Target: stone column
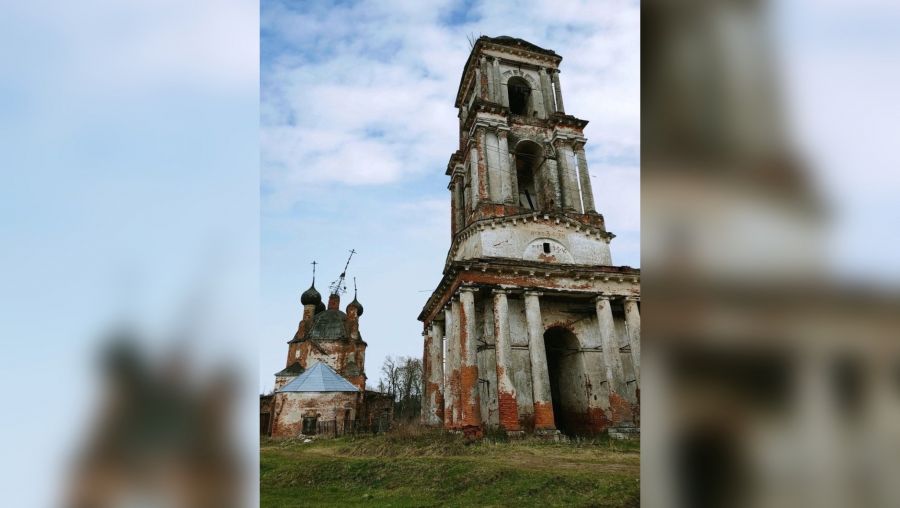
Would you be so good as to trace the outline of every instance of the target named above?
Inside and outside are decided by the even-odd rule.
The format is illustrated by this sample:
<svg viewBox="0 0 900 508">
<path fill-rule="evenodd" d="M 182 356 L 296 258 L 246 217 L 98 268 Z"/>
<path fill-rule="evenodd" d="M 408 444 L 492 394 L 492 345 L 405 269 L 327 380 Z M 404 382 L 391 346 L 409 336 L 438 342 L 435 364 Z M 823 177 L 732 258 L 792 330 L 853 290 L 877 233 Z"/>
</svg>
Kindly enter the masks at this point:
<svg viewBox="0 0 900 508">
<path fill-rule="evenodd" d="M 482 85 L 481 85 L 483 77 L 481 71 L 481 66 L 476 64 L 475 69 L 475 75 L 474 88 L 473 92 L 475 96 L 479 98 L 483 98 L 482 89 Z"/>
<path fill-rule="evenodd" d="M 507 204 L 511 204 L 515 203 L 515 197 L 512 192 L 512 183 L 514 179 L 509 164 L 508 132 L 505 128 L 497 131 L 498 138 L 499 154 L 499 170 L 501 174 L 501 184 L 500 201 Z"/>
<path fill-rule="evenodd" d="M 456 181 L 455 177 L 451 177 L 451 182 L 447 185 L 451 195 L 451 235 L 455 235 L 460 227 L 458 219 L 458 200 L 457 198 L 459 190 Z"/>
<path fill-rule="evenodd" d="M 477 172 L 477 180 L 475 180 L 477 187 L 478 203 L 483 202 L 490 201 L 489 184 L 488 180 L 486 155 L 485 151 L 486 147 L 485 139 L 486 131 L 484 127 L 478 126 L 476 129 L 475 155 Z"/>
<path fill-rule="evenodd" d="M 540 309 L 539 296 L 543 293 L 528 291 L 525 294 L 526 323 L 528 335 L 532 375 L 534 410 L 534 422 L 536 431 L 556 430 L 552 403 L 550 381 L 543 335 L 544 329 Z"/>
<path fill-rule="evenodd" d="M 582 213 L 581 203 L 578 189 L 578 185 L 576 175 L 576 169 L 573 165 L 572 155 L 572 151 L 568 142 L 561 141 L 557 143 L 557 150 L 559 165 L 562 200 L 562 207 L 566 210 Z"/>
<path fill-rule="evenodd" d="M 496 58 L 492 58 L 492 70 L 494 81 L 494 95 L 496 104 L 502 103 L 502 97 L 503 95 L 502 90 L 500 69 L 499 64 L 499 60 Z"/>
<path fill-rule="evenodd" d="M 575 154 L 576 154 L 581 191 L 584 213 L 596 212 L 593 196 L 592 187 L 585 154 L 583 143 L 579 143 L 576 147 Z"/>
<path fill-rule="evenodd" d="M 639 297 L 630 296 L 625 298 L 624 305 L 625 317 L 634 369 L 635 377 L 639 389 L 640 386 L 640 317 L 638 305 Z"/>
<path fill-rule="evenodd" d="M 459 339 L 460 351 L 460 359 L 459 376 L 460 380 L 459 395 L 459 402 L 462 427 L 466 428 L 481 427 L 480 402 L 478 379 L 476 325 L 474 302 L 474 288 L 463 286 L 460 290 L 460 304 L 459 323 L 460 335 Z"/>
<path fill-rule="evenodd" d="M 429 394 L 428 401 L 430 411 L 427 424 L 434 426 L 440 426 L 443 422 L 444 403 L 443 398 L 443 327 L 441 323 L 436 321 L 432 321 L 429 335 L 430 339 L 430 349 L 429 353 L 427 386 L 431 389 L 425 391 Z"/>
<path fill-rule="evenodd" d="M 479 160 L 479 152 L 480 146 L 476 137 L 476 141 L 471 143 L 469 161 L 469 179 L 468 183 L 469 193 L 469 208 L 467 214 L 475 210 L 481 199 L 480 184 L 480 173 L 483 167 Z"/>
<path fill-rule="evenodd" d="M 500 426 L 505 430 L 516 432 L 520 431 L 518 416 L 517 395 L 515 386 L 511 376 L 512 362 L 512 356 L 511 341 L 509 329 L 508 303 L 507 298 L 508 291 L 496 288 L 493 292 L 493 308 L 496 361 L 499 419 Z"/>
<path fill-rule="evenodd" d="M 484 83 L 486 87 L 483 95 L 488 101 L 495 102 L 494 97 L 494 77 L 492 68 L 485 57 L 482 56 L 480 60 L 480 64 L 483 76 L 485 76 Z"/>
<path fill-rule="evenodd" d="M 548 118 L 555 110 L 553 96 L 553 90 L 551 84 L 549 73 L 553 71 L 544 67 L 539 73 L 541 86 L 541 91 L 544 104 L 544 108 Z"/>
<path fill-rule="evenodd" d="M 458 420 L 457 414 L 458 410 L 457 398 L 458 390 L 458 381 L 457 377 L 458 371 L 457 353 L 458 335 L 458 317 L 459 309 L 458 302 L 454 297 L 445 309 L 445 325 L 447 356 L 445 375 L 445 390 L 444 399 L 445 403 L 444 422 L 445 428 L 456 428 Z"/>
<path fill-rule="evenodd" d="M 433 339 L 428 331 L 430 327 L 426 326 L 426 330 L 422 331 L 423 341 L 423 351 L 422 362 L 424 385 L 424 391 L 422 399 L 420 415 L 422 425 L 429 425 L 431 422 L 431 416 L 433 412 L 433 405 L 431 402 L 433 397 L 434 389 L 429 382 L 432 376 L 431 368 Z"/>
<path fill-rule="evenodd" d="M 464 228 L 465 226 L 465 212 L 464 185 L 462 173 L 461 173 L 453 177 L 453 185 L 455 190 L 454 195 L 454 199 L 456 199 L 455 218 L 456 229 L 454 233 Z"/>
<path fill-rule="evenodd" d="M 612 413 L 611 421 L 614 426 L 632 421 L 631 406 L 626 397 L 627 392 L 625 387 L 624 370 L 622 366 L 619 347 L 610 304 L 610 296 L 603 295 L 596 298 L 595 303 L 601 341 L 609 394 L 610 409 Z"/>
<path fill-rule="evenodd" d="M 557 161 L 553 159 L 546 159 L 544 163 L 541 177 L 539 177 L 541 182 L 539 191 L 542 198 L 539 208 L 546 208 L 557 209 L 562 208 L 562 194 L 560 188 L 560 181 Z"/>
<path fill-rule="evenodd" d="M 554 70 L 552 74 L 552 80 L 555 88 L 556 106 L 556 111 L 561 113 L 565 113 L 562 97 L 559 76 L 559 70 Z"/>
</svg>

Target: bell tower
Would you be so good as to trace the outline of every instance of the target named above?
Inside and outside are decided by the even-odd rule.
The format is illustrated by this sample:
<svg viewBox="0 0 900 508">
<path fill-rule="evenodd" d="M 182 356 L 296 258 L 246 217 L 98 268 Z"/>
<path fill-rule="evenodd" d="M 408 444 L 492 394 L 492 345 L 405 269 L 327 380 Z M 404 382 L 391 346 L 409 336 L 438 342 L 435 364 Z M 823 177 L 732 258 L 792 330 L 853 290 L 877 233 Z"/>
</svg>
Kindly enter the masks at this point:
<svg viewBox="0 0 900 508">
<path fill-rule="evenodd" d="M 483 36 L 477 40 L 464 68 L 455 104 L 459 111 L 459 149 L 451 156 L 446 173 L 450 179 L 453 246 L 450 255 L 455 261 L 482 255 L 515 259 L 531 258 L 583 264 L 611 264 L 608 242 L 615 236 L 606 231 L 603 218 L 596 210 L 587 163 L 583 130 L 588 122 L 565 113 L 559 75 L 560 55 L 519 39 L 504 36 L 493 38 Z M 567 225 L 548 236 L 525 224 L 549 214 L 574 227 L 581 238 L 572 243 Z M 486 225 L 494 231 L 500 222 L 520 227 L 502 228 L 507 234 L 472 234 L 473 228 L 479 231 Z M 578 244 L 574 252 L 564 246 L 571 243 Z"/>
<path fill-rule="evenodd" d="M 424 423 L 478 436 L 487 428 L 499 428 L 510 434 L 529 432 L 552 437 L 562 432 L 578 435 L 635 432 L 639 423 L 640 344 L 639 269 L 612 265 L 609 243 L 612 238 L 594 201 L 585 153 L 584 127 L 589 123 L 565 112 L 559 72 L 562 56 L 516 37 L 482 37 L 476 41 L 463 69 L 455 104 L 458 109 L 459 145 L 448 162 L 452 240 L 441 281 L 418 315 L 423 324 L 425 394 L 422 413 Z"/>
</svg>

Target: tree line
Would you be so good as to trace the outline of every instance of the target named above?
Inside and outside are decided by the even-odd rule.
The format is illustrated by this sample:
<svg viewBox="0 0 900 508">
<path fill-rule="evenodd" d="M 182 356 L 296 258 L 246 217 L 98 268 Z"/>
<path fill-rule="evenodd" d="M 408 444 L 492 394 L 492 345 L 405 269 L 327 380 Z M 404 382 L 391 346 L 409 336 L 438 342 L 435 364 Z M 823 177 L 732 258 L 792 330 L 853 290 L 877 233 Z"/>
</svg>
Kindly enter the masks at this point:
<svg viewBox="0 0 900 508">
<path fill-rule="evenodd" d="M 394 403 L 394 420 L 410 421 L 418 419 L 422 407 L 423 381 L 423 367 L 421 358 L 405 357 L 397 357 L 387 356 L 381 368 L 381 376 L 378 383 L 377 390 L 393 397 Z"/>
</svg>

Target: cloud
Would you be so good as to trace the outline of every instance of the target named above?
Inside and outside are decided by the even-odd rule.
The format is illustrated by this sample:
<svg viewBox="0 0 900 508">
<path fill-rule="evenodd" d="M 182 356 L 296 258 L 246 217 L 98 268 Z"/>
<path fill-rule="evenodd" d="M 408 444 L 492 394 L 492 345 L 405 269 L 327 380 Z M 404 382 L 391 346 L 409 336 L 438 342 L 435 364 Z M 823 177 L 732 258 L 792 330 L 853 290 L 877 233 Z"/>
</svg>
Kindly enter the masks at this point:
<svg viewBox="0 0 900 508">
<path fill-rule="evenodd" d="M 350 185 L 379 185 L 441 172 L 458 142 L 456 112 L 452 103 L 469 50 L 466 34 L 515 35 L 563 54 L 563 89 L 568 112 L 591 121 L 586 131 L 593 145 L 589 164 L 600 163 L 602 157 L 637 157 L 639 148 L 639 5 L 635 2 L 572 2 L 561 5 L 532 2 L 503 3 L 497 2 L 473 3 L 468 15 L 448 15 L 463 6 L 448 2 L 424 5 L 420 2 L 361 2 L 326 7 L 316 2 L 298 7 L 292 3 L 264 2 L 261 19 L 263 37 L 261 127 L 263 179 L 272 188 L 292 187 L 298 200 L 307 184 L 329 182 Z"/>
</svg>

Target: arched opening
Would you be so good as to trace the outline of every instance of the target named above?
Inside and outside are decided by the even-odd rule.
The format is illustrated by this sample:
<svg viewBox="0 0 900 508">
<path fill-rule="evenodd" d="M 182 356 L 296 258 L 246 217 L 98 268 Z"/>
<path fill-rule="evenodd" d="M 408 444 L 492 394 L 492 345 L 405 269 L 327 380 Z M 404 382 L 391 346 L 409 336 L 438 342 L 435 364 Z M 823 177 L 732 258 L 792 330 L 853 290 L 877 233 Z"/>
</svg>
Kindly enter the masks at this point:
<svg viewBox="0 0 900 508">
<path fill-rule="evenodd" d="M 516 171 L 517 184 L 519 195 L 519 206 L 525 208 L 532 210 L 541 210 L 542 204 L 538 202 L 537 183 L 538 181 L 537 176 L 544 161 L 543 151 L 540 145 L 534 142 L 527 140 L 523 140 L 517 144 L 515 151 Z"/>
<path fill-rule="evenodd" d="M 587 401 L 580 381 L 583 376 L 583 362 L 581 356 L 579 341 L 573 332 L 567 329 L 559 327 L 552 327 L 545 332 L 544 337 L 553 408 L 556 427 L 564 434 L 573 435 L 580 433 L 583 429 L 587 412 Z"/>
<path fill-rule="evenodd" d="M 531 88 L 524 78 L 517 76 L 509 79 L 507 83 L 507 88 L 510 110 L 512 114 L 528 116 L 530 110 Z"/>
</svg>

